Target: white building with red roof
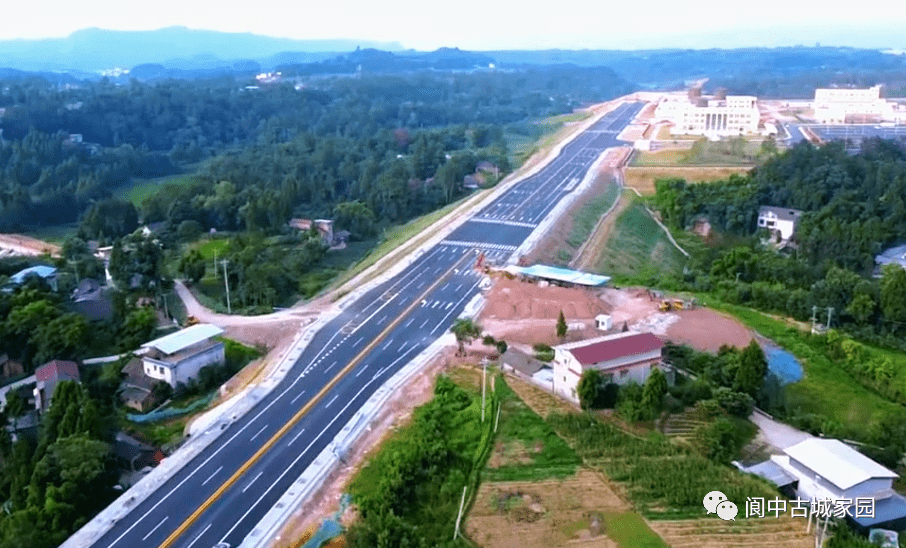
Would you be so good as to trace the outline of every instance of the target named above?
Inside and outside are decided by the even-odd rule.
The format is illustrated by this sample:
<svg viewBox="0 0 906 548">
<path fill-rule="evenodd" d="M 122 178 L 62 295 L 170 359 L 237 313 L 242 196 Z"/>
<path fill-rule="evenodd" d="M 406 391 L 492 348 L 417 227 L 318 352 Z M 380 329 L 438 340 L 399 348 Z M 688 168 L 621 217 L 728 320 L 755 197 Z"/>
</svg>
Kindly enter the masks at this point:
<svg viewBox="0 0 906 548">
<path fill-rule="evenodd" d="M 577 386 L 585 370 L 594 369 L 599 370 L 607 382 L 626 384 L 633 382 L 643 384 L 654 367 L 660 368 L 667 373 L 666 368 L 662 361 L 663 341 L 652 333 L 640 333 L 624 332 L 598 338 L 560 345 L 554 348 L 555 354 L 553 365 L 554 375 L 554 392 L 571 401 L 578 403 Z"/>
</svg>

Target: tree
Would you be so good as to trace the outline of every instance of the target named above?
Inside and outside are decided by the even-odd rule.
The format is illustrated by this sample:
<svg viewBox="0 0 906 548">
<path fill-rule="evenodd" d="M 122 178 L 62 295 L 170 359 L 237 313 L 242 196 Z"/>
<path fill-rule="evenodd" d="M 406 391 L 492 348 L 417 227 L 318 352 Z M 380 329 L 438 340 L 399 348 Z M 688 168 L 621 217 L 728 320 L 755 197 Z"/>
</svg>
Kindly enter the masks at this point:
<svg viewBox="0 0 906 548">
<path fill-rule="evenodd" d="M 192 249 L 185 254 L 180 260 L 179 265 L 179 271 L 189 280 L 193 283 L 196 283 L 204 277 L 206 269 L 207 262 L 202 256 L 200 252 L 196 249 Z"/>
<path fill-rule="evenodd" d="M 846 310 L 856 321 L 860 325 L 865 325 L 873 314 L 876 306 L 875 302 L 870 295 L 864 293 L 860 293 L 855 295 Z"/>
<path fill-rule="evenodd" d="M 714 393 L 714 397 L 724 410 L 732 415 L 743 418 L 748 418 L 751 414 L 754 408 L 754 400 L 750 395 L 743 393 L 734 391 L 727 387 L 720 387 Z"/>
<path fill-rule="evenodd" d="M 895 263 L 883 266 L 880 293 L 880 305 L 885 319 L 891 321 L 902 323 L 906 323 L 906 270 Z"/>
<path fill-rule="evenodd" d="M 663 402 L 664 397 L 668 390 L 668 385 L 667 380 L 660 368 L 653 367 L 645 383 L 642 394 L 642 406 L 648 409 L 654 414 L 660 412 Z"/>
<path fill-rule="evenodd" d="M 556 333 L 558 338 L 562 340 L 566 335 L 568 327 L 565 318 L 564 314 L 562 310 L 560 310 L 558 318 L 556 325 Z"/>
<path fill-rule="evenodd" d="M 465 350 L 464 345 L 472 342 L 472 340 L 479 337 L 481 333 L 481 328 L 470 319 L 466 318 L 462 318 L 457 320 L 451 328 L 451 331 L 455 335 L 459 348 L 458 353 L 461 355 L 465 354 Z"/>
<path fill-rule="evenodd" d="M 188 242 L 193 241 L 199 237 L 202 231 L 202 226 L 197 220 L 185 220 L 180 223 L 177 229 L 177 236 L 184 242 Z"/>
<path fill-rule="evenodd" d="M 748 346 L 743 350 L 740 356 L 738 368 L 737 368 L 732 382 L 734 390 L 747 394 L 753 397 L 758 394 L 768 370 L 767 361 L 761 346 L 753 339 Z"/>
<path fill-rule="evenodd" d="M 577 395 L 579 399 L 580 406 L 584 411 L 592 408 L 599 397 L 602 381 L 602 377 L 600 371 L 596 369 L 586 369 L 583 373 L 577 386 Z"/>
</svg>

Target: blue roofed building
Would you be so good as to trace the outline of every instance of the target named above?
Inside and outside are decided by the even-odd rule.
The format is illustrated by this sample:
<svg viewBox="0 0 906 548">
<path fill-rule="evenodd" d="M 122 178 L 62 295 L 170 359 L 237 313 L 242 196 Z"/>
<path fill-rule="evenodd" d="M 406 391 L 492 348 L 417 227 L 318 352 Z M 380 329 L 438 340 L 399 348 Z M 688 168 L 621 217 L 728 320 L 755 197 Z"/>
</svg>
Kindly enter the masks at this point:
<svg viewBox="0 0 906 548">
<path fill-rule="evenodd" d="M 48 283 L 55 292 L 57 289 L 57 269 L 53 267 L 42 265 L 38 265 L 21 270 L 10 277 L 10 284 L 18 286 L 23 284 L 30 276 L 36 276 L 42 279 Z"/>
<path fill-rule="evenodd" d="M 509 273 L 516 275 L 534 279 L 543 280 L 561 285 L 573 286 L 574 285 L 590 287 L 601 287 L 610 282 L 611 278 L 607 276 L 598 275 L 564 268 L 544 265 L 535 265 L 528 267 L 510 266 L 505 269 Z"/>
</svg>

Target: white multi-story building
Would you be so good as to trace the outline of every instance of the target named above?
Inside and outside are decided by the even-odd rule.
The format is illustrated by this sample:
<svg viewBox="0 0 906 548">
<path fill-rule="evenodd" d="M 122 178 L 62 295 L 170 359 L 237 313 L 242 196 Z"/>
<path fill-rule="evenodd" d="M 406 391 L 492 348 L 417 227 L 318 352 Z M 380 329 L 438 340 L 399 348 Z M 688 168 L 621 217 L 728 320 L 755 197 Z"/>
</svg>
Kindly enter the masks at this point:
<svg viewBox="0 0 906 548">
<path fill-rule="evenodd" d="M 175 389 L 179 383 L 187 384 L 190 380 L 195 379 L 202 367 L 223 364 L 225 360 L 225 348 L 223 343 L 213 338 L 225 332 L 220 328 L 210 324 L 198 324 L 142 345 L 145 353 L 142 358 L 144 372 L 147 376 L 166 382 Z"/>
<path fill-rule="evenodd" d="M 828 124 L 841 124 L 853 119 L 861 119 L 861 121 L 876 120 L 891 120 L 896 118 L 894 105 L 880 97 L 881 85 L 865 89 L 857 89 L 845 88 L 841 89 L 825 88 L 816 89 L 814 101 L 812 105 L 815 118 L 818 122 Z"/>
<path fill-rule="evenodd" d="M 553 386 L 555 393 L 578 404 L 577 386 L 583 372 L 589 369 L 598 369 L 606 381 L 621 384 L 632 382 L 643 384 L 654 367 L 664 369 L 662 362 L 663 342 L 652 333 L 641 333 L 624 332 L 584 341 L 565 344 L 556 347 L 553 365 Z"/>
<path fill-rule="evenodd" d="M 773 234 L 779 233 L 782 240 L 787 240 L 794 234 L 798 219 L 802 216 L 802 211 L 793 209 L 768 206 L 762 206 L 759 210 L 757 225 L 761 228 L 766 228 Z"/>
<path fill-rule="evenodd" d="M 670 133 L 678 135 L 688 134 L 712 137 L 726 137 L 755 134 L 759 133 L 760 112 L 757 105 L 757 98 L 753 96 L 727 96 L 724 100 L 714 99 L 708 100 L 706 106 L 699 106 L 690 102 L 686 98 L 668 97 L 661 101 L 655 111 L 655 117 L 659 120 L 665 120 L 674 124 Z"/>
</svg>

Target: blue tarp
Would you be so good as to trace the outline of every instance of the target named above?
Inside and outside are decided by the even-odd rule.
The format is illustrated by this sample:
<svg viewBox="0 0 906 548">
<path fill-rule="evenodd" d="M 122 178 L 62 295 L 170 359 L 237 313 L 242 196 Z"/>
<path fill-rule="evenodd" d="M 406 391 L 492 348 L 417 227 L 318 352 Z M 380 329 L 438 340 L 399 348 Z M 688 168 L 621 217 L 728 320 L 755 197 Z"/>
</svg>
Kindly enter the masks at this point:
<svg viewBox="0 0 906 548">
<path fill-rule="evenodd" d="M 780 380 L 781 384 L 788 384 L 796 382 L 802 379 L 803 375 L 803 370 L 801 365 L 792 354 L 779 347 L 765 343 L 763 347 L 769 370 L 772 373 Z"/>
<path fill-rule="evenodd" d="M 342 534 L 344 530 L 340 522 L 341 517 L 349 505 L 351 501 L 350 495 L 344 493 L 341 498 L 339 510 L 323 522 L 315 533 L 301 548 L 319 548 L 327 542 Z"/>
</svg>

